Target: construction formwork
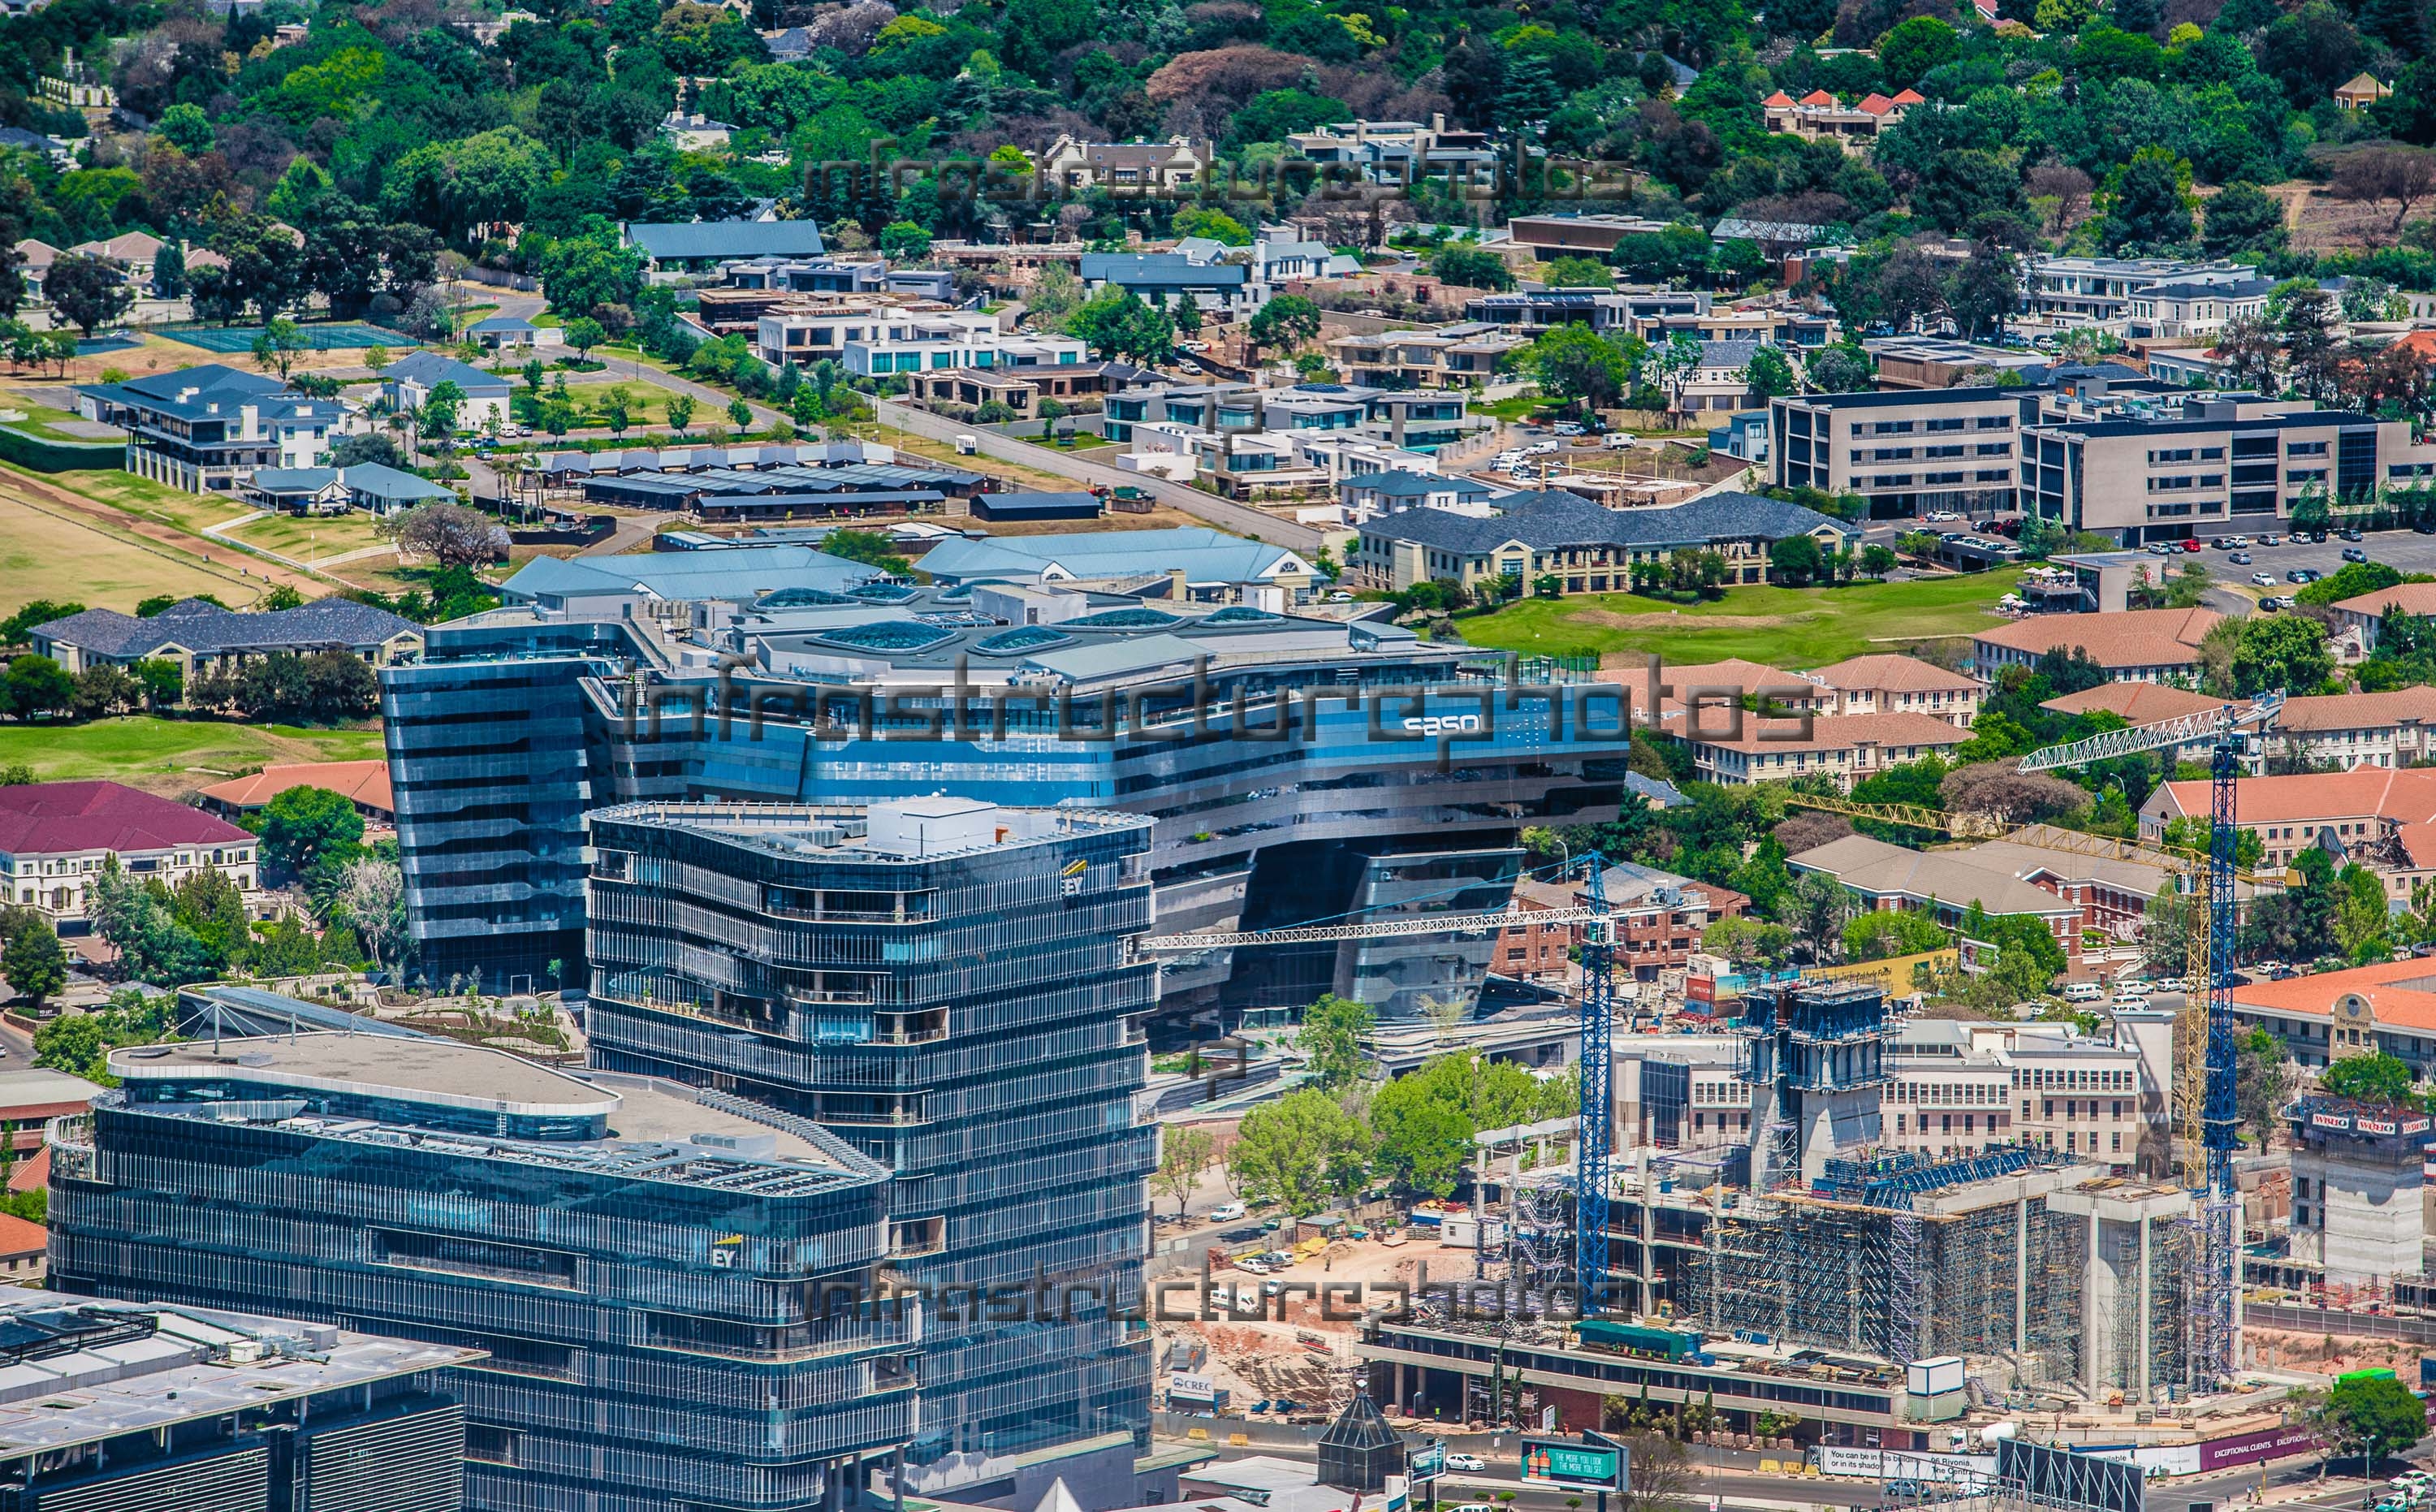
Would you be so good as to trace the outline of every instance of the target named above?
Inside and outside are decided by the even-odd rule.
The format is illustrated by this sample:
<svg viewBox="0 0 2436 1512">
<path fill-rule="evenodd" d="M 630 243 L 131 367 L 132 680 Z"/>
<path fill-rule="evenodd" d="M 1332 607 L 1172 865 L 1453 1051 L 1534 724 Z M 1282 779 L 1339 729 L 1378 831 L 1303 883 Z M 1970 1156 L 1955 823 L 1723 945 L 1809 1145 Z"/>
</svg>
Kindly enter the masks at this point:
<svg viewBox="0 0 2436 1512">
<path fill-rule="evenodd" d="M 1787 1193 L 1749 1199 L 1716 1215 L 1702 1253 L 1677 1277 L 1679 1307 L 1714 1334 L 1752 1333 L 1793 1345 L 1857 1351 L 1902 1363 L 1943 1354 L 2010 1363 L 2010 1375 L 2022 1384 L 2073 1382 L 2081 1368 L 2080 1306 L 2087 1242 L 2085 1227 L 2046 1208 L 2045 1190 L 2063 1175 L 2047 1172 L 1908 1198 L 1909 1207 L 1887 1207 Z"/>
</svg>

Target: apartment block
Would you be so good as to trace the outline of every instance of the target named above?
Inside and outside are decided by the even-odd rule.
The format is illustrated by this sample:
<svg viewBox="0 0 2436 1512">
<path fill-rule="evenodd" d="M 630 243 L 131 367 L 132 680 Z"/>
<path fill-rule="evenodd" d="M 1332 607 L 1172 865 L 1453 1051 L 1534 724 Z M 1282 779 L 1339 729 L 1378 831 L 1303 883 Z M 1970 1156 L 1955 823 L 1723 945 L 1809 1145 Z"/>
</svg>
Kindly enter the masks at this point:
<svg viewBox="0 0 2436 1512">
<path fill-rule="evenodd" d="M 1522 338 L 1486 322 L 1467 322 L 1429 329 L 1341 336 L 1326 342 L 1336 365 L 1352 384 L 1390 389 L 1456 389 L 1480 386 L 1494 379 L 1499 358 L 1528 344 Z"/>
<path fill-rule="evenodd" d="M 822 293 L 752 296 L 751 327 L 758 355 L 774 365 L 808 365 L 824 360 L 844 363 L 847 344 L 903 340 L 913 337 L 915 317 L 948 315 L 948 307 L 930 301 L 906 301 L 880 293 Z M 748 317 L 742 309 L 733 312 L 740 320 Z"/>
<path fill-rule="evenodd" d="M 2340 600 L 2332 605 L 2337 639 L 2349 638 L 2357 654 L 2365 655 L 2375 650 L 2382 634 L 2384 617 L 2390 613 L 2436 617 L 2436 583 L 2410 583 L 2406 582 Z"/>
<path fill-rule="evenodd" d="M 1715 551 L 1726 560 L 1728 583 L 1760 583 L 1768 572 L 1768 549 L 1775 541 L 1798 534 L 1816 538 L 1824 549 L 1840 549 L 1854 532 L 1845 523 L 1786 502 L 1746 494 L 1718 494 L 1677 505 L 1613 511 L 1559 490 L 1512 495 L 1497 502 L 1502 513 L 1486 518 L 1432 508 L 1410 509 L 1364 523 L 1345 561 L 1355 586 L 1400 591 L 1425 581 L 1447 580 L 1476 589 L 1508 573 L 1528 584 L 1542 577 L 1556 578 L 1560 594 L 1623 591 L 1635 563 L 1663 563 L 1679 549 Z"/>
<path fill-rule="evenodd" d="M 2392 901 L 2406 906 L 2416 884 L 2436 876 L 2436 768 L 2404 768 L 2363 765 L 2342 773 L 2253 776 L 2238 778 L 2237 802 L 2241 826 L 2260 837 L 2264 866 L 2288 867 L 2303 850 L 2315 846 L 2334 848 L 2340 860 L 2357 860 L 2383 878 Z M 2139 823 L 2143 839 L 2161 839 L 2166 825 L 2181 817 L 2205 819 L 2211 811 L 2207 782 L 2166 782 L 2159 785 L 2140 810 Z"/>
<path fill-rule="evenodd" d="M 2436 687 L 2418 686 L 2383 692 L 2290 698 L 2265 735 L 2267 742 L 2287 756 L 2317 762 L 2332 762 L 2346 770 L 2362 766 L 2384 768 L 2413 766 L 2436 757 Z"/>
<path fill-rule="evenodd" d="M 1975 902 L 1990 914 L 2019 914 L 2044 919 L 2067 959 L 2079 958 L 2081 947 L 2082 912 L 2080 906 L 2019 877 L 2011 869 L 1965 854 L 1916 851 L 1860 834 L 1851 834 L 1786 859 L 1788 867 L 1799 873 L 1815 873 L 1834 878 L 1870 910 L 1922 912 L 1951 930 L 1958 925 Z M 1880 720 L 1898 720 L 1904 716 L 1876 716 Z"/>
<path fill-rule="evenodd" d="M 2239 286 L 2255 279 L 2255 269 L 2225 260 L 2202 262 L 2164 258 L 2143 259 L 2077 256 L 2033 258 L 2026 272 L 2027 312 L 2061 325 L 2114 323 L 2129 318 L 2135 301 L 2142 293 L 2161 287 Z"/>
<path fill-rule="evenodd" d="M 1916 517 L 1945 510 L 1975 517 L 2014 508 L 2016 473 L 2023 426 L 2035 413 L 2035 401 L 2019 389 L 1953 388 L 1944 390 L 1784 396 L 1769 400 L 1771 472 L 1778 486 L 1816 488 L 1834 495 L 1862 495 L 1871 519 Z"/>
<path fill-rule="evenodd" d="M 931 1305 L 922 1317 L 919 1424 L 910 1429 L 922 1490 L 984 1479 L 989 1463 L 1119 1434 L 1127 1469 L 1149 1411 L 1149 1363 L 1140 1326 L 1118 1313 L 1142 1286 L 1147 1175 L 1157 1163 L 1158 1131 L 1132 1115 L 1148 1066 L 1139 1019 L 1155 1005 L 1157 965 L 1129 958 L 1124 940 L 1150 923 L 1150 818 L 1111 811 L 1017 808 L 933 796 L 849 808 L 794 804 L 639 803 L 594 812 L 588 899 L 592 1056 L 604 1069 L 687 1083 L 816 1125 L 893 1177 L 882 1260 L 899 1285 L 931 1288 L 1028 1286 L 1044 1274 L 1081 1295 L 1054 1320 Z"/>
<path fill-rule="evenodd" d="M 1947 720 L 1923 713 L 1884 713 L 1814 717 L 1806 736 L 1792 722 L 1740 718 L 1740 711 L 1702 707 L 1679 734 L 1692 751 L 1699 778 L 1728 786 L 1823 774 L 1847 792 L 1857 783 L 1891 767 L 1945 754 L 1970 740 L 1970 733 Z"/>
<path fill-rule="evenodd" d="M 2176 414 L 2142 396 L 2097 418 L 2037 424 L 2022 436 L 2021 492 L 2023 508 L 2076 530 L 2113 535 L 2124 546 L 2182 539 L 2227 529 L 2273 531 L 2286 526 L 2300 500 L 2342 504 L 2367 500 L 2381 484 L 2436 475 L 2436 443 L 2415 440 L 2411 423 L 2236 395 L 2188 397 Z"/>
<path fill-rule="evenodd" d="M 248 895 L 256 890 L 258 837 L 227 822 L 185 805 L 109 781 L 82 781 L 0 786 L 0 902 L 41 909 L 60 928 L 86 924 L 93 884 L 113 863 L 130 878 L 173 886 L 203 872 L 218 872 Z"/>
<path fill-rule="evenodd" d="M 1889 1050 L 1888 1062 L 1894 1074 L 1888 1088 L 1883 1120 L 1892 1146 L 1943 1158 L 1976 1155 L 2004 1144 L 2030 1143 L 2063 1152 L 2127 1174 L 2138 1163 L 2161 1090 L 2148 1051 L 2130 1034 L 2109 1040 L 2084 1035 L 2069 1024 L 1984 1024 L 1928 1019 L 1905 1023 Z"/>
<path fill-rule="evenodd" d="M 1841 715 L 1893 713 L 1925 713 L 1968 730 L 1984 698 L 1984 687 L 1974 678 L 1910 656 L 1874 652 L 1854 657 L 1802 674 L 1832 692 L 1825 712 Z"/>
<path fill-rule="evenodd" d="M 272 1313 L 483 1352 L 442 1378 L 463 1405 L 466 1503 L 488 1512 L 660 1512 L 672 1497 L 719 1507 L 806 1507 L 860 1490 L 869 1457 L 912 1436 L 919 1321 L 875 1299 L 874 1271 L 889 1251 L 890 1173 L 807 1121 L 708 1089 L 634 1076 L 567 1074 L 498 1051 L 414 1035 L 323 1032 L 120 1050 L 89 1120 L 57 1120 L 50 1129 L 53 1285 L 75 1294 Z"/>
<path fill-rule="evenodd" d="M 2189 676 L 2198 663 L 2201 642 L 2223 617 L 2209 609 L 2138 610 L 2097 615 L 2043 615 L 1974 634 L 1974 668 L 1975 677 L 1990 686 L 2006 667 L 2032 667 L 2049 652 L 2085 651 L 2113 681 L 2151 683 Z"/>
</svg>

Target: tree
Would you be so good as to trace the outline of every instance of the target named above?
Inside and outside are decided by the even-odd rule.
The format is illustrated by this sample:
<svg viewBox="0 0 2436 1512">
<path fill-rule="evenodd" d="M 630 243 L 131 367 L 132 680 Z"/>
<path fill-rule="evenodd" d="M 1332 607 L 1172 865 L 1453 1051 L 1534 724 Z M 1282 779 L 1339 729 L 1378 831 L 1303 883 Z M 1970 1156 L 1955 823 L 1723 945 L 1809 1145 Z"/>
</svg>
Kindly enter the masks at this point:
<svg viewBox="0 0 2436 1512">
<path fill-rule="evenodd" d="M 1807 535 L 1786 537 L 1774 542 L 1769 548 L 1770 568 L 1779 581 L 1788 585 L 1801 586 L 1820 576 L 1825 569 L 1825 560 L 1818 541 Z"/>
<path fill-rule="evenodd" d="M 2332 1096 L 2379 1104 L 2399 1104 L 2410 1095 L 2414 1079 L 2409 1064 L 2388 1053 L 2380 1051 L 2334 1059 L 2319 1075 L 2320 1087 Z"/>
<path fill-rule="evenodd" d="M 1333 1194 L 1357 1190 L 1369 1149 L 1368 1132 L 1330 1095 L 1314 1088 L 1305 1088 L 1245 1113 L 1237 1138 L 1227 1151 L 1227 1171 L 1237 1189 L 1255 1200 L 1278 1202 L 1297 1217 L 1320 1210 Z"/>
<path fill-rule="evenodd" d="M 667 401 L 666 408 L 668 425 L 681 437 L 689 426 L 695 412 L 696 403 L 691 395 L 680 392 L 671 394 Z"/>
<path fill-rule="evenodd" d="M 26 999 L 38 1011 L 49 998 L 63 990 L 67 978 L 67 958 L 53 926 L 36 911 L 20 912 L 0 948 L 0 972 L 16 995 Z"/>
<path fill-rule="evenodd" d="M 1374 1140 L 1373 1159 L 1377 1174 L 1405 1190 L 1442 1198 L 1451 1194 L 1458 1185 L 1476 1130 L 1463 1109 L 1447 1099 L 1426 1075 L 1417 1074 L 1392 1079 L 1373 1096 L 1368 1113 Z"/>
<path fill-rule="evenodd" d="M 2313 692 L 2330 677 L 2336 665 L 2323 624 L 2297 615 L 2254 617 L 2242 623 L 2231 668 L 2236 692 L 2244 697 L 2273 689 L 2289 689 L 2296 693 Z"/>
<path fill-rule="evenodd" d="M 725 411 L 733 428 L 740 437 L 750 428 L 753 419 L 753 412 L 750 404 L 740 396 L 730 401 Z"/>
<path fill-rule="evenodd" d="M 566 344 L 575 349 L 580 357 L 588 358 L 589 351 L 606 341 L 607 333 L 601 322 L 589 316 L 579 316 L 566 322 L 562 329 L 563 339 Z"/>
<path fill-rule="evenodd" d="M 2363 1478 L 2372 1474 L 2375 1464 L 2385 1455 L 2415 1445 L 2427 1432 L 2425 1406 L 2402 1382 L 2390 1377 L 2351 1376 L 2338 1379 L 2326 1393 L 2323 1408 L 2315 1420 L 2331 1457 L 2359 1457 Z"/>
<path fill-rule="evenodd" d="M 462 505 L 433 502 L 413 507 L 381 523 L 403 551 L 430 558 L 443 566 L 476 566 L 493 563 L 500 553 L 500 530 L 488 514 Z"/>
<path fill-rule="evenodd" d="M 363 857 L 350 864 L 341 895 L 345 916 L 375 965 L 395 965 L 402 949 L 409 942 L 408 924 L 402 872 L 396 861 L 376 857 Z"/>
<path fill-rule="evenodd" d="M 2436 152 L 2392 144 L 2367 146 L 2345 154 L 2336 165 L 2327 189 L 2334 199 L 2369 205 L 2392 201 L 2395 209 L 2388 235 L 2398 236 L 2412 208 L 2436 192 Z"/>
<path fill-rule="evenodd" d="M 1872 543 L 1864 547 L 1861 554 L 1861 570 L 1870 577 L 1882 581 L 1898 564 L 1896 553 L 1882 544 Z"/>
<path fill-rule="evenodd" d="M 878 249 L 891 260 L 916 260 L 929 256 L 932 238 L 919 224 L 898 219 L 882 228 L 879 235 Z"/>
<path fill-rule="evenodd" d="M 80 1014 L 64 1015 L 39 1027 L 34 1034 L 35 1065 L 69 1072 L 106 1087 L 118 1086 L 118 1079 L 107 1070 L 107 1054 L 113 1048 L 159 1043 L 174 1036 L 174 999 L 165 995 L 156 997 L 130 988 L 113 993 L 105 1007 Z"/>
<path fill-rule="evenodd" d="M 135 295 L 116 265 L 96 256 L 64 254 L 55 259 L 43 283 L 44 295 L 54 308 L 90 339 L 96 328 L 118 319 L 132 305 Z"/>
<path fill-rule="evenodd" d="M 301 875 L 326 854 L 353 849 L 360 843 L 364 831 L 363 820 L 351 800 L 330 790 L 309 787 L 290 788 L 275 795 L 263 809 L 257 829 L 265 857 L 292 873 Z"/>
<path fill-rule="evenodd" d="M 1454 243 L 1438 249 L 1430 258 L 1430 274 L 1447 285 L 1501 292 L 1512 290 L 1516 286 L 1514 274 L 1503 258 L 1470 244 Z"/>
<path fill-rule="evenodd" d="M 2164 147 L 2144 147 L 2108 179 L 2108 209 L 2101 237 L 2108 251 L 2126 255 L 2169 254 L 2192 241 L 2194 227 L 2189 188 L 2192 172 L 2190 164 Z"/>
<path fill-rule="evenodd" d="M 1363 1074 L 1366 1041 L 1376 1026 L 1376 1012 L 1369 1004 L 1326 993 L 1306 1010 L 1295 1044 L 1308 1063 L 1312 1084 L 1332 1092 L 1354 1084 Z"/>
<path fill-rule="evenodd" d="M 1155 1188 L 1178 1201 L 1180 1214 L 1184 1212 L 1202 1174 L 1209 1169 L 1215 1156 L 1215 1138 L 1208 1131 L 1188 1127 L 1174 1127 L 1163 1131 L 1160 1165 L 1151 1178 Z"/>
<path fill-rule="evenodd" d="M 2262 1150 L 2282 1121 L 2285 1108 L 2290 1104 L 2294 1076 L 2292 1065 L 2275 1035 L 2262 1025 L 2255 1025 L 2236 1045 L 2236 1104 L 2241 1124 L 2250 1129 Z"/>
<path fill-rule="evenodd" d="M 599 407 L 600 419 L 619 439 L 632 423 L 631 394 L 624 386 L 612 386 L 605 393 Z M 802 390 L 799 393 L 809 393 L 810 390 Z"/>
<path fill-rule="evenodd" d="M 2240 252 L 2276 252 L 2284 249 L 2288 236 L 2282 204 L 2253 182 L 2239 182 L 2229 184 L 2205 203 L 2201 233 L 2201 251 L 2210 257 L 2223 257 Z"/>
<path fill-rule="evenodd" d="M 6 701 L 21 718 L 62 714 L 73 710 L 77 692 L 75 678 L 57 662 L 48 657 L 28 654 L 16 657 L 8 666 L 5 686 Z"/>
<path fill-rule="evenodd" d="M 1730 916 L 1712 921 L 1703 931 L 1702 949 L 1744 965 L 1761 962 L 1772 968 L 1782 965 L 1789 956 L 1794 938 L 1792 930 L 1784 926 L 1745 916 Z"/>
<path fill-rule="evenodd" d="M 1618 405 L 1634 381 L 1634 366 L 1628 355 L 1613 341 L 1576 322 L 1548 330 L 1534 339 L 1522 354 L 1522 363 L 1545 397 L 1582 405 L 1594 410 Z"/>
<path fill-rule="evenodd" d="M 155 256 L 152 272 L 152 288 L 156 298 L 176 299 L 184 295 L 188 287 L 183 246 L 173 237 L 165 241 Z"/>
<path fill-rule="evenodd" d="M 298 353 L 304 349 L 304 339 L 296 322 L 285 317 L 272 317 L 252 343 L 252 353 L 259 366 L 267 369 L 276 367 L 283 380 L 288 377 Z"/>
<path fill-rule="evenodd" d="M 1925 912 L 1909 910 L 1873 910 L 1858 913 L 1843 925 L 1841 935 L 1844 951 L 1849 960 L 1870 961 L 1941 949 L 1953 945 L 1952 935 Z"/>
<path fill-rule="evenodd" d="M 1855 346 L 1843 345 L 1827 349 L 1812 356 L 1805 364 L 1807 382 L 1814 391 L 1831 393 L 1870 391 L 1874 384 L 1874 363 L 1867 352 Z"/>
<path fill-rule="evenodd" d="M 1761 345 L 1754 352 L 1745 370 L 1745 382 L 1749 389 L 1766 398 L 1793 393 L 1798 387 L 1792 365 L 1781 350 L 1772 345 Z"/>
<path fill-rule="evenodd" d="M 1877 40 L 1878 60 L 1888 86 L 1899 90 L 1914 85 L 1928 73 L 1954 61 L 1961 52 L 1961 37 L 1950 24 L 1931 16 L 1916 16 L 1898 25 Z"/>
<path fill-rule="evenodd" d="M 1806 943 L 1815 961 L 1824 962 L 1829 958 L 1831 943 L 1836 941 L 1855 904 L 1852 895 L 1835 878 L 1822 873 L 1805 872 L 1797 879 L 1783 904 L 1784 922 Z"/>
<path fill-rule="evenodd" d="M 1290 352 L 1317 337 L 1322 324 L 1320 309 L 1308 299 L 1298 295 L 1279 295 L 1269 300 L 1247 322 L 1247 336 L 1256 347 L 1279 346 Z"/>
<path fill-rule="evenodd" d="M 2010 249 L 1994 240 L 1983 238 L 1975 242 L 1970 256 L 1954 277 L 1948 296 L 1949 312 L 1967 337 L 1992 336 L 2002 339 L 2008 318 L 2020 304 L 2020 274 L 2017 259 Z"/>
</svg>

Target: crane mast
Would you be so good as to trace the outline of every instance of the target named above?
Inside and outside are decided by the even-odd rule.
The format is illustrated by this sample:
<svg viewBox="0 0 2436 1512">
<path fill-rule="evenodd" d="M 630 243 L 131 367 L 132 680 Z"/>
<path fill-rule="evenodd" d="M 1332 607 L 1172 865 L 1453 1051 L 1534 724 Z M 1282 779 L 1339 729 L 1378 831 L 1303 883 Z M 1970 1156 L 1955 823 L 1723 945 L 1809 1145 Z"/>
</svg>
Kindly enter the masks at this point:
<svg viewBox="0 0 2436 1512">
<path fill-rule="evenodd" d="M 2277 692 L 2261 696 L 2248 709 L 2223 708 L 2114 731 L 2032 753 L 2020 763 L 2024 773 L 2070 767 L 2206 741 L 2211 745 L 2210 827 L 2205 881 L 2206 945 L 2204 980 L 2198 989 L 2204 1007 L 2205 1070 L 2200 1122 L 2204 1162 L 2201 1192 L 2201 1254 L 2193 1300 L 2192 1377 L 2194 1385 L 2219 1385 L 2231 1380 L 2239 1367 L 2239 1198 L 2232 1162 L 2237 1139 L 2236 1048 L 2231 1006 L 2236 922 L 2237 780 L 2256 735 L 2279 714 L 2285 696 Z"/>
</svg>

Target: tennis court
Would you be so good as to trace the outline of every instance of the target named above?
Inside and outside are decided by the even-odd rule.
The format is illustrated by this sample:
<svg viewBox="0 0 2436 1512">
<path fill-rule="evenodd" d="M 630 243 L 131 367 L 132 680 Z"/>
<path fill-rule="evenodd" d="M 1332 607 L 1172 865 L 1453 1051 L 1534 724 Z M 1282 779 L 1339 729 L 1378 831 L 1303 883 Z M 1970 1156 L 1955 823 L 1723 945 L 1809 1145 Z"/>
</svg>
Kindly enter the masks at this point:
<svg viewBox="0 0 2436 1512">
<path fill-rule="evenodd" d="M 307 350 L 381 347 L 411 348 L 423 344 L 414 339 L 367 323 L 347 322 L 325 324 L 301 324 L 297 330 Z M 159 334 L 169 339 L 221 354 L 249 353 L 265 329 L 261 326 L 226 326 L 191 324 L 156 327 Z"/>
</svg>

